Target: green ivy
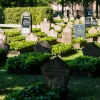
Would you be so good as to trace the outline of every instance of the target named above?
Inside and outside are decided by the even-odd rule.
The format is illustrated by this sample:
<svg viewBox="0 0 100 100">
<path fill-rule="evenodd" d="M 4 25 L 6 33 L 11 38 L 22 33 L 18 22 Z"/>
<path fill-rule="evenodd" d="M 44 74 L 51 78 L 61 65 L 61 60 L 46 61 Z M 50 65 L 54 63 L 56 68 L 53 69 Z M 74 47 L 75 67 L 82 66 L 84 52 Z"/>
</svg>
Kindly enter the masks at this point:
<svg viewBox="0 0 100 100">
<path fill-rule="evenodd" d="M 59 87 L 55 87 L 55 89 L 51 89 L 48 85 L 42 82 L 37 82 L 39 83 L 35 83 L 26 87 L 26 88 L 22 90 L 18 90 L 15 92 L 13 92 L 6 96 L 4 100 L 59 100 L 60 87 L 59 89 Z"/>
</svg>

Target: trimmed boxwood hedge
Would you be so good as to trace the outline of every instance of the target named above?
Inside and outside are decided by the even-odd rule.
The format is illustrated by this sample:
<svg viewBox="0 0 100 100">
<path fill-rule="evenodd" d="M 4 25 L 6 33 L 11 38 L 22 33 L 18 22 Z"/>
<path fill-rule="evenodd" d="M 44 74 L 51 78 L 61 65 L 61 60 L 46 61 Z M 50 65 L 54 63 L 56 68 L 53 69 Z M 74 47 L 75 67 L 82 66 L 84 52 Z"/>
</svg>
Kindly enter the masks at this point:
<svg viewBox="0 0 100 100">
<path fill-rule="evenodd" d="M 45 17 L 50 21 L 52 21 L 52 16 L 53 12 L 52 8 L 48 7 L 13 7 L 11 8 L 1 8 L 0 11 L 1 12 L 3 13 L 0 13 L 0 17 L 1 16 L 3 17 L 0 19 L 4 20 L 2 22 L 6 23 L 7 25 L 7 23 L 12 24 L 20 24 L 21 23 L 21 19 L 22 13 L 27 12 L 29 12 L 32 16 L 32 24 L 37 24 L 41 22 L 41 20 L 42 22 Z"/>
<path fill-rule="evenodd" d="M 37 74 L 41 72 L 40 67 L 48 61 L 50 60 L 49 57 L 50 57 L 49 54 L 46 54 L 34 52 L 27 52 L 29 53 L 24 53 L 18 56 L 16 56 L 8 58 L 6 63 L 5 68 L 7 68 L 7 72 L 10 73 L 16 73 L 20 74 L 24 73 Z"/>
<path fill-rule="evenodd" d="M 77 57 L 68 63 L 70 67 L 72 67 L 74 69 L 78 69 L 84 71 L 94 72 L 99 68 L 100 69 L 99 65 L 100 67 L 100 58 L 93 57 L 87 56 L 79 56 L 81 57 Z"/>
</svg>

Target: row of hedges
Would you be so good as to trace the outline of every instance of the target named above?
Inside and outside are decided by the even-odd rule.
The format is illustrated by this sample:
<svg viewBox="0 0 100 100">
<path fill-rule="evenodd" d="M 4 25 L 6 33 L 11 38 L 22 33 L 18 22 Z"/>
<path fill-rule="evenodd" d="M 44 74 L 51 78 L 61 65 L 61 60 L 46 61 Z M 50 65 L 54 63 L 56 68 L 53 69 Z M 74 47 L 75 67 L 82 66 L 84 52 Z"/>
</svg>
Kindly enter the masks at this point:
<svg viewBox="0 0 100 100">
<path fill-rule="evenodd" d="M 11 57 L 7 59 L 5 67 L 7 69 L 8 73 L 19 73 L 17 74 L 22 73 L 20 74 L 24 73 L 37 74 L 41 72 L 40 67 L 46 63 L 46 62 L 50 60 L 49 57 L 51 56 L 48 54 L 46 54 L 34 52 L 27 52 L 29 53 L 24 53 L 18 56 Z"/>
<path fill-rule="evenodd" d="M 0 14 L 1 18 L 0 16 L 0 22 L 3 23 L 16 24 L 20 24 L 21 23 L 21 19 L 22 13 L 27 12 L 29 12 L 32 16 L 32 24 L 37 24 L 41 22 L 41 20 L 42 22 L 45 17 L 50 21 L 52 21 L 52 14 L 53 12 L 51 8 L 49 7 L 15 7 L 17 8 L 11 7 L 13 8 L 0 8 Z"/>
</svg>

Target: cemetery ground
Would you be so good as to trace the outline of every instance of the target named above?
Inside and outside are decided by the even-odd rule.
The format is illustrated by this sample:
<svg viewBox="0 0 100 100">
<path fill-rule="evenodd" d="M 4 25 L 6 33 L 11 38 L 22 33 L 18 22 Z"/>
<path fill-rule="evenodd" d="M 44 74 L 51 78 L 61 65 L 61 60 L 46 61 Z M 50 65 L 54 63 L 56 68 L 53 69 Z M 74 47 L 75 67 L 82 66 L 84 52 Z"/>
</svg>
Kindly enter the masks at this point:
<svg viewBox="0 0 100 100">
<path fill-rule="evenodd" d="M 89 77 L 85 76 L 73 76 L 72 73 L 68 83 L 69 92 L 68 95 L 68 100 L 100 100 L 100 77 L 92 78 L 88 76 Z M 0 66 L 0 100 L 4 100 L 2 99 L 8 94 L 14 91 L 25 88 L 27 86 L 36 82 L 42 82 L 40 81 L 44 82 L 44 79 L 42 75 L 30 75 L 28 74 L 24 75 L 12 74 L 8 74 L 6 73 L 6 69 L 4 69 L 5 63 L 1 65 Z M 82 55 L 82 51 L 80 49 L 77 53 L 72 55 L 68 57 L 62 57 L 63 60 L 67 62 L 68 61 L 73 59 L 81 55 Z"/>
</svg>

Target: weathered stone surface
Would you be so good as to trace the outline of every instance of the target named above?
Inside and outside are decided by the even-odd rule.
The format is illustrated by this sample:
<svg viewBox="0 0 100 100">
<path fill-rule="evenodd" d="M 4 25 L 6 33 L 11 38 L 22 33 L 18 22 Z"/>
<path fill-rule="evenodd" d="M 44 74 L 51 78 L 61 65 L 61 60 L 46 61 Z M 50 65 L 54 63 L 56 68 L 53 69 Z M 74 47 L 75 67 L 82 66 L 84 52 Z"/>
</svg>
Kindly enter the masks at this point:
<svg viewBox="0 0 100 100">
<path fill-rule="evenodd" d="M 64 43 L 69 44 L 67 43 L 72 44 L 72 29 L 68 27 L 67 27 L 63 30 L 62 35 L 62 43 Z"/>
<path fill-rule="evenodd" d="M 54 29 L 58 31 L 61 31 L 61 26 L 59 25 L 55 25 Z"/>
<path fill-rule="evenodd" d="M 70 76 L 71 70 L 71 68 L 67 65 L 69 64 L 66 64 L 63 60 L 58 57 L 55 57 L 55 58 L 48 62 L 44 65 L 41 67 L 42 73 L 43 74 L 45 78 L 47 83 L 49 83 L 51 81 L 55 81 L 55 85 L 56 84 L 61 87 L 65 88 L 66 87 Z"/>
<path fill-rule="evenodd" d="M 50 27 L 50 22 L 45 19 L 44 20 L 44 21 L 40 23 L 40 25 L 41 31 L 46 33 L 47 34 L 48 34 Z"/>
<path fill-rule="evenodd" d="M 42 41 L 38 43 L 34 46 L 34 52 L 38 52 L 47 53 L 51 53 L 51 47 L 46 41 Z"/>
<path fill-rule="evenodd" d="M 80 19 L 83 25 L 84 23 L 85 25 L 85 17 L 83 15 Z"/>
<path fill-rule="evenodd" d="M 0 33 L 0 39 L 3 39 L 5 41 L 7 37 L 4 33 Z"/>
<path fill-rule="evenodd" d="M 50 33 L 49 31 L 48 36 L 53 36 L 51 37 L 57 38 L 58 34 L 53 28 L 51 31 L 50 29 Z"/>
<path fill-rule="evenodd" d="M 89 29 L 88 32 L 89 33 L 93 34 L 91 33 L 97 33 L 97 29 L 93 27 Z"/>
<path fill-rule="evenodd" d="M 34 33 L 30 33 L 27 37 L 26 35 L 26 39 L 25 37 L 26 41 L 32 41 L 37 42 L 38 40 L 38 35 L 37 37 Z"/>
<path fill-rule="evenodd" d="M 82 50 L 83 54 L 86 56 L 91 56 L 100 57 L 100 49 L 97 45 L 92 42 L 92 43 L 87 44 Z"/>
<path fill-rule="evenodd" d="M 9 45 L 5 43 L 6 42 L 2 39 L 0 39 L 0 48 L 4 49 L 6 53 L 7 54 L 9 50 Z"/>
</svg>

